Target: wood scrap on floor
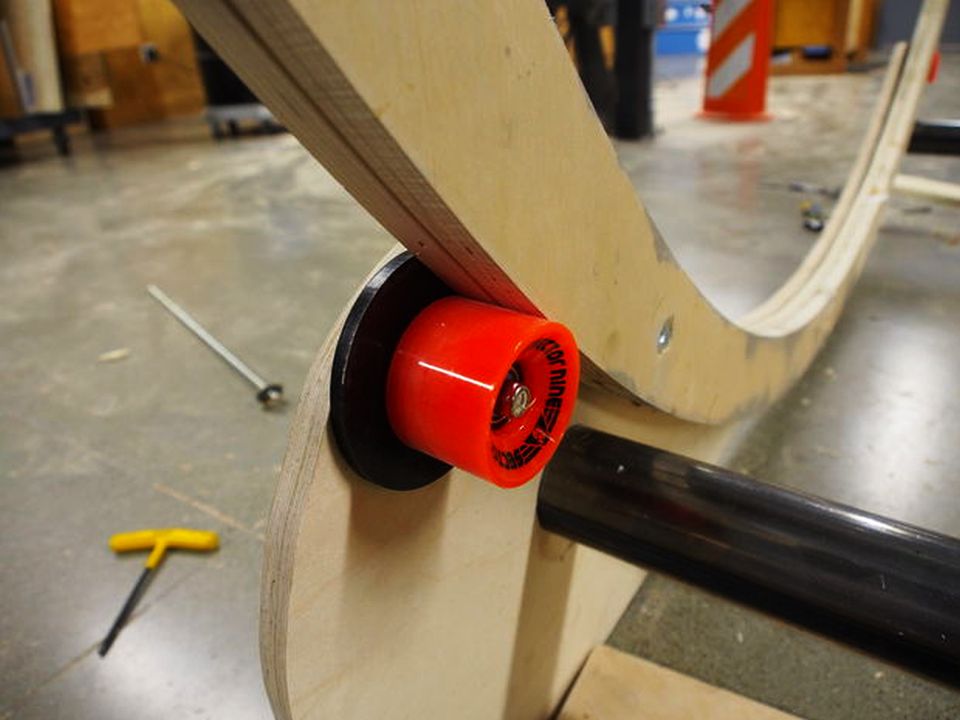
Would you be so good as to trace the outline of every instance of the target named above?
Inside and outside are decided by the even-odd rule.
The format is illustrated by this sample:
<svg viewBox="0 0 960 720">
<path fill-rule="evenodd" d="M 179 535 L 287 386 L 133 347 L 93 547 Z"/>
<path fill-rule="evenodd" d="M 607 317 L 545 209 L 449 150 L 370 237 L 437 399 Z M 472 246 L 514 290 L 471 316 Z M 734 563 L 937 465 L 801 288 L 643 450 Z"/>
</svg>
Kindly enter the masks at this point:
<svg viewBox="0 0 960 720">
<path fill-rule="evenodd" d="M 607 646 L 599 646 L 592 651 L 556 720 L 798 720 L 798 718 L 755 701 Z"/>
</svg>

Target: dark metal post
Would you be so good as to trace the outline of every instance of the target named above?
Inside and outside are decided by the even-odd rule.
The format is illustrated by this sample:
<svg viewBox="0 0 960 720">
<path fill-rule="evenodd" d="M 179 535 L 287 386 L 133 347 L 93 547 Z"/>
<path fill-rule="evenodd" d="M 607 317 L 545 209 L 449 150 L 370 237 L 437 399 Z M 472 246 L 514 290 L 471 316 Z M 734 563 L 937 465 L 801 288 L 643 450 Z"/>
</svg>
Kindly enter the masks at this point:
<svg viewBox="0 0 960 720">
<path fill-rule="evenodd" d="M 916 121 L 907 149 L 908 153 L 921 154 L 960 155 L 960 120 L 953 120 L 946 119 L 930 121 Z"/>
<path fill-rule="evenodd" d="M 617 92 L 614 127 L 614 135 L 627 139 L 639 139 L 653 135 L 652 85 L 653 67 L 653 36 L 658 20 L 658 0 L 619 0 L 616 27 L 615 69 Z"/>
<path fill-rule="evenodd" d="M 768 485 L 729 471 L 579 426 L 570 429 L 543 476 L 538 497 L 538 519 L 544 528 L 629 561 L 665 573 L 956 684 L 960 679 L 960 540 L 835 503 Z"/>
</svg>

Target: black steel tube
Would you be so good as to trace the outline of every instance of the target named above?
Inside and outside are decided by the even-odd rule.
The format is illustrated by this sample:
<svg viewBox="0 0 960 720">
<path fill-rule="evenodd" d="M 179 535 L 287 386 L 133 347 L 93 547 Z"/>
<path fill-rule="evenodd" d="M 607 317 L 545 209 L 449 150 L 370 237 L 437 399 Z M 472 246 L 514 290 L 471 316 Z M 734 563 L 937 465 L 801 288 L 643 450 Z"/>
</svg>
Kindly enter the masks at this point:
<svg viewBox="0 0 960 720">
<path fill-rule="evenodd" d="M 960 683 L 960 540 L 828 501 L 765 484 L 735 473 L 577 425 L 571 428 L 544 473 L 538 496 L 538 519 L 543 528 L 637 564 L 663 572 L 952 683 Z"/>
<path fill-rule="evenodd" d="M 653 92 L 654 32 L 658 19 L 658 2 L 654 0 L 619 0 L 617 14 L 615 52 L 615 74 L 617 82 L 617 96 L 614 115 L 614 132 L 617 137 L 628 139 L 639 139 L 654 135 L 652 96 Z"/>
<path fill-rule="evenodd" d="M 960 155 L 960 120 L 937 120 L 933 121 L 916 121 L 908 147 L 908 153 L 919 154 Z"/>
</svg>

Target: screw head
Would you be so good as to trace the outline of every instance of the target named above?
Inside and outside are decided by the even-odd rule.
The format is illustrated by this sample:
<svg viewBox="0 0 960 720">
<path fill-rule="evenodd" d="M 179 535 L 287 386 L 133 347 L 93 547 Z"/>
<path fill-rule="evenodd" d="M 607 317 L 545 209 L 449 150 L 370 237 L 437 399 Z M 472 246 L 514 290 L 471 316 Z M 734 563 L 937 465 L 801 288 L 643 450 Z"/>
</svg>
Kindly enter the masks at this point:
<svg viewBox="0 0 960 720">
<path fill-rule="evenodd" d="M 272 408 L 284 404 L 283 389 L 281 385 L 277 384 L 273 384 L 261 388 L 257 395 L 257 400 L 261 403 L 264 408 Z"/>
<path fill-rule="evenodd" d="M 671 316 L 665 320 L 661 327 L 656 339 L 656 347 L 659 354 L 665 351 L 671 342 L 673 334 L 673 317 Z"/>
<path fill-rule="evenodd" d="M 532 403 L 532 394 L 528 387 L 520 383 L 516 383 L 512 388 L 508 397 L 510 414 L 513 418 L 517 418 L 523 415 L 529 408 Z"/>
</svg>

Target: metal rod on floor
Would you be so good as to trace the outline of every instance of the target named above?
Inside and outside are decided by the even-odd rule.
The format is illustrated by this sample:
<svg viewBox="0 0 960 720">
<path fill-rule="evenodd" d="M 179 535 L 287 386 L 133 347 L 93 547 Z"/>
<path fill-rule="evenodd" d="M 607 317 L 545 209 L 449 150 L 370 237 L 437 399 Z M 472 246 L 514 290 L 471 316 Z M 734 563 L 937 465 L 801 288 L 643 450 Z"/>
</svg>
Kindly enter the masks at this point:
<svg viewBox="0 0 960 720">
<path fill-rule="evenodd" d="M 102 641 L 98 648 L 98 656 L 103 657 L 107 654 L 138 603 L 152 577 L 152 568 L 144 568 L 137 582 L 127 598 L 119 614 L 116 618 L 108 633 Z"/>
<path fill-rule="evenodd" d="M 538 520 L 544 528 L 636 564 L 662 572 L 949 682 L 960 682 L 960 540 L 835 503 L 768 485 L 729 471 L 577 425 L 571 428 L 542 476 L 538 499 Z"/>
<path fill-rule="evenodd" d="M 151 284 L 147 286 L 148 293 L 164 306 L 169 312 L 200 339 L 222 359 L 257 389 L 257 398 L 265 407 L 282 402 L 282 386 L 274 383 L 268 383 L 213 336 L 186 311 L 156 286 Z"/>
</svg>

